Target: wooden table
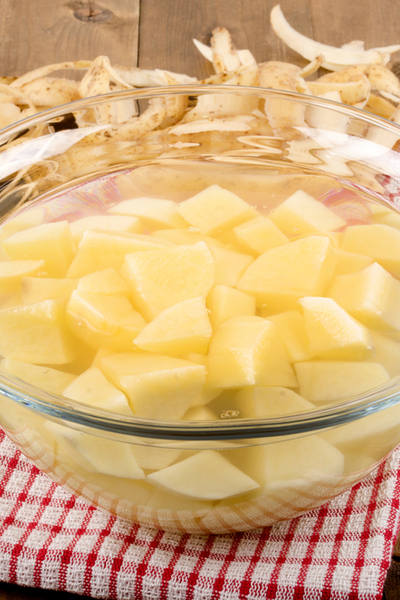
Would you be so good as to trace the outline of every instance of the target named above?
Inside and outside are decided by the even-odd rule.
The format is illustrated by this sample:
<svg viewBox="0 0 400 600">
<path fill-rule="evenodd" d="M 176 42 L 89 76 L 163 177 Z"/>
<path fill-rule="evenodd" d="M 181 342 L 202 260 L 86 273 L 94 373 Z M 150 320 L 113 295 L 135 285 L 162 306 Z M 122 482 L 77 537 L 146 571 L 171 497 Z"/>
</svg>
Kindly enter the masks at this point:
<svg viewBox="0 0 400 600">
<path fill-rule="evenodd" d="M 212 67 L 194 48 L 192 37 L 208 44 L 213 28 L 224 25 L 231 32 L 236 48 L 249 48 L 258 61 L 275 60 L 289 61 L 302 66 L 307 62 L 289 49 L 275 36 L 269 24 L 269 12 L 277 0 L 97 0 L 9 0 L 0 0 L 0 75 L 17 76 L 39 66 L 68 60 L 93 59 L 99 55 L 107 55 L 113 65 L 137 66 L 148 69 L 163 68 L 202 78 L 212 73 Z M 281 0 L 281 7 L 291 24 L 304 34 L 325 43 L 339 46 L 354 39 L 364 40 L 367 48 L 400 43 L 400 3 L 390 0 Z M 49 600 L 54 597 L 54 592 L 28 589 L 0 583 L 0 600 L 23 600 L 35 598 Z M 400 543 L 398 542 L 385 587 L 385 600 L 400 599 L 400 556 Z M 63 600 L 76 598 L 73 594 L 59 593 L 56 598 Z M 400 54 L 393 58 L 400 62 Z"/>
</svg>

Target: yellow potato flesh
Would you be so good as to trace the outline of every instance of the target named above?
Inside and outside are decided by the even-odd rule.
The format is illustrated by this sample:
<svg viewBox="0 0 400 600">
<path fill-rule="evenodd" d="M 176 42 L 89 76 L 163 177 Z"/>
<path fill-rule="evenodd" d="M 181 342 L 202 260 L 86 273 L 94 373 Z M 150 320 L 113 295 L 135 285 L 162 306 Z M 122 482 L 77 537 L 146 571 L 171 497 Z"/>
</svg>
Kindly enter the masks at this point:
<svg viewBox="0 0 400 600">
<path fill-rule="evenodd" d="M 5 271 L 26 260 L 15 256 L 24 246 L 39 272 L 19 272 L 9 290 L 4 283 L 4 308 L 0 312 L 0 351 L 5 357 L 2 366 L 20 379 L 81 403 L 123 415 L 165 420 L 206 421 L 234 418 L 272 418 L 315 410 L 315 406 L 330 404 L 367 391 L 399 375 L 400 343 L 381 334 L 400 332 L 397 306 L 400 302 L 400 284 L 391 273 L 396 271 L 397 229 L 381 224 L 343 228 L 342 217 L 299 189 L 267 215 L 257 211 L 232 192 L 213 185 L 178 204 L 163 200 L 120 203 L 105 216 L 83 218 L 70 226 L 78 245 L 75 256 L 67 224 L 39 225 L 35 221 L 22 232 L 9 225 L 1 245 L 12 260 L 6 261 Z M 269 493 L 297 478 L 304 482 L 341 476 L 344 457 L 333 444 L 343 444 L 340 436 L 331 439 L 315 436 L 290 444 L 281 444 L 217 453 L 187 453 L 145 444 L 129 448 L 116 442 L 102 447 L 94 436 L 79 437 L 48 425 L 55 445 L 88 471 L 115 477 L 142 478 L 144 469 L 151 472 L 146 485 L 156 485 L 154 505 L 166 498 L 207 506 L 245 494 Z M 112 472 L 112 459 L 126 462 Z M 50 264 L 47 277 L 34 276 Z M 91 347 L 84 366 L 82 348 Z M 61 364 L 66 374 L 46 366 Z M 358 442 L 363 436 L 350 431 L 353 442 Z M 204 469 L 205 478 L 199 478 L 199 469 Z M 390 263 L 390 273 L 381 265 Z M 140 234 L 143 223 L 148 233 Z M 134 226 L 136 232 L 122 230 Z M 82 367 L 73 366 L 78 358 Z M 254 454 L 254 465 L 247 460 Z"/>
<path fill-rule="evenodd" d="M 193 197 L 181 203 L 178 208 L 180 215 L 189 223 L 198 229 L 200 233 L 210 235 L 233 227 L 248 219 L 256 216 L 255 211 L 245 202 L 235 194 L 216 185 L 212 185 Z"/>
<path fill-rule="evenodd" d="M 68 299 L 72 292 L 76 287 L 78 283 L 78 280 L 64 278 L 60 279 L 44 277 L 27 277 L 22 278 L 21 285 L 21 304 L 33 304 L 50 299 L 58 299 L 63 298 Z"/>
<path fill-rule="evenodd" d="M 45 260 L 45 268 L 43 269 L 49 277 L 64 277 L 74 254 L 72 242 L 72 238 L 69 225 L 67 221 L 52 223 L 47 223 L 18 232 L 12 235 L 5 240 L 2 245 L 2 249 L 10 258 L 20 260 Z"/>
<path fill-rule="evenodd" d="M 346 251 L 364 255 L 370 257 L 395 276 L 400 277 L 400 231 L 388 225 L 380 224 L 375 224 L 371 225 L 363 225 L 351 226 L 346 229 L 343 242 L 341 249 Z"/>
<path fill-rule="evenodd" d="M 64 303 L 57 300 L 48 300 L 36 304 L 11 308 L 0 311 L 0 354 L 8 359 L 37 364 L 50 364 L 59 365 L 68 363 L 74 360 L 77 354 L 76 350 L 77 344 L 66 324 Z"/>
<path fill-rule="evenodd" d="M 24 277 L 34 276 L 44 269 L 45 265 L 45 260 L 14 260 L 12 261 L 6 261 L 0 262 L 0 294 L 9 294 L 17 292 L 20 290 L 22 281 Z"/>
<path fill-rule="evenodd" d="M 215 285 L 210 292 L 207 298 L 207 307 L 210 312 L 209 317 L 214 330 L 221 324 L 232 317 L 239 316 L 255 316 L 256 308 L 256 302 L 254 296 L 249 295 L 234 288 L 222 284 L 220 285 Z"/>
<path fill-rule="evenodd" d="M 144 235 L 125 232 L 105 232 L 93 230 L 88 230 L 83 235 L 77 253 L 68 270 L 67 277 L 72 278 L 81 277 L 85 275 L 108 268 L 120 269 L 127 253 L 153 249 L 170 245 L 168 241 L 158 239 Z"/>
<path fill-rule="evenodd" d="M 74 290 L 68 303 L 66 311 L 67 323 L 73 333 L 86 344 L 95 349 L 102 347 L 119 352 L 129 351 L 133 349 L 134 340 L 139 332 L 145 325 L 145 320 L 132 306 L 128 299 L 121 295 L 110 295 Z"/>
<path fill-rule="evenodd" d="M 177 303 L 188 299 L 207 295 L 214 283 L 215 273 L 213 256 L 203 241 L 193 245 L 132 253 L 126 256 L 122 272 L 126 280 L 132 288 L 133 303 L 148 321 L 154 318 L 163 310 Z"/>
<path fill-rule="evenodd" d="M 117 354 L 101 359 L 100 363 L 102 371 L 108 380 L 127 395 L 133 412 L 138 415 L 151 418 L 180 419 L 196 399 L 205 383 L 205 367 L 179 359 L 155 354 L 138 352 Z"/>
<path fill-rule="evenodd" d="M 328 238 L 321 236 L 310 236 L 270 250 L 264 253 L 250 265 L 238 283 L 238 289 L 255 296 L 257 301 L 257 305 L 261 307 L 265 305 L 266 310 L 272 314 L 296 308 L 298 300 L 305 296 L 322 295 L 331 279 L 335 268 L 335 258 L 332 246 Z"/>
<path fill-rule="evenodd" d="M 318 201 L 300 189 L 291 196 L 270 213 L 269 217 L 279 228 L 283 233 L 289 236 L 334 231 L 345 226 L 346 222 L 322 203 Z"/>
<path fill-rule="evenodd" d="M 261 254 L 274 247 L 289 243 L 287 236 L 269 219 L 262 217 L 256 217 L 252 219 L 233 229 L 235 240 L 250 251 L 258 255 Z"/>
<path fill-rule="evenodd" d="M 176 304 L 167 308 L 156 316 L 150 323 L 145 326 L 137 336 L 134 342 L 136 346 L 143 350 L 179 357 L 189 352 L 193 352 L 203 354 L 207 353 L 212 334 L 212 330 L 204 298 L 194 298 Z"/>
<path fill-rule="evenodd" d="M 276 325 L 260 317 L 234 317 L 223 323 L 217 330 L 211 342 L 208 357 L 208 382 L 210 386 L 220 388 L 239 387 L 249 385 L 278 385 L 290 387 L 296 387 L 297 383 L 294 373 L 290 365 L 284 345 L 279 336 Z"/>
<path fill-rule="evenodd" d="M 365 360 L 373 355 L 373 343 L 371 335 L 366 327 L 356 321 L 331 298 L 305 297 L 298 301 L 303 310 L 306 330 L 309 341 L 309 346 L 311 353 L 320 358 L 328 358 L 340 360 Z"/>
<path fill-rule="evenodd" d="M 400 282 L 376 262 L 360 272 L 335 277 L 326 293 L 351 315 L 369 327 L 382 333 L 394 333 L 400 329 Z"/>
</svg>

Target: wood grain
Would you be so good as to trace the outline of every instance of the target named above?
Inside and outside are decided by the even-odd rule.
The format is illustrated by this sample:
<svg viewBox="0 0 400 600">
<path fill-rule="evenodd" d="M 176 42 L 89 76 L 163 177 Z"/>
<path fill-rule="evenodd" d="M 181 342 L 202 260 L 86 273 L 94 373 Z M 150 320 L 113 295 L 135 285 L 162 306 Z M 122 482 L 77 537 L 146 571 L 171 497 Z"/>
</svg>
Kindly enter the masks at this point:
<svg viewBox="0 0 400 600">
<path fill-rule="evenodd" d="M 1 75 L 19 76 L 30 70 L 43 65 L 70 60 L 86 59 L 90 60 L 99 55 L 108 55 L 113 64 L 120 64 L 126 66 L 135 66 L 137 59 L 139 12 L 139 0 L 73 0 L 0 0 L 0 55 Z"/>
<path fill-rule="evenodd" d="M 175 0 L 168 2 L 156 0 L 141 0 L 139 52 L 139 66 L 146 69 L 163 68 L 199 77 L 204 77 L 212 73 L 212 66 L 202 57 L 191 40 L 195 38 L 208 45 L 214 27 L 223 26 L 230 30 L 236 48 L 248 48 L 259 62 L 270 60 L 282 60 L 304 65 L 305 61 L 298 55 L 286 47 L 277 37 L 272 30 L 269 23 L 269 13 L 277 0 L 190 0 Z M 292 22 L 297 23 L 306 35 L 312 35 L 312 29 L 310 8 L 307 0 L 282 0 L 281 7 L 291 18 Z"/>
</svg>

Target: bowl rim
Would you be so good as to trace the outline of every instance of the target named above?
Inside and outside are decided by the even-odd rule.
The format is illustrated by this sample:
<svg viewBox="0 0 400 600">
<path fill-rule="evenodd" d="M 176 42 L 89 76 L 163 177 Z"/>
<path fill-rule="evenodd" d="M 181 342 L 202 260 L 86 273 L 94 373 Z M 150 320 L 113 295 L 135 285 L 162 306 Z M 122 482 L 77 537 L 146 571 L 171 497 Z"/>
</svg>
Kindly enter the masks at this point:
<svg viewBox="0 0 400 600">
<path fill-rule="evenodd" d="M 0 130 L 0 146 L 8 141 L 10 135 L 17 134 L 29 127 L 72 112 L 96 106 L 114 100 L 120 101 L 128 99 L 144 100 L 152 98 L 181 95 L 234 94 L 239 95 L 261 95 L 267 99 L 277 99 L 295 102 L 301 101 L 307 104 L 322 108 L 329 108 L 342 114 L 351 115 L 369 123 L 378 125 L 396 133 L 400 133 L 400 125 L 383 117 L 367 112 L 360 108 L 349 106 L 333 100 L 296 92 L 263 87 L 207 84 L 180 84 L 178 85 L 141 88 L 117 91 L 77 100 L 41 111 L 16 122 Z"/>
<path fill-rule="evenodd" d="M 400 377 L 392 379 L 380 387 L 348 399 L 316 410 L 270 419 L 234 419 L 221 422 L 151 420 L 135 416 L 127 417 L 77 402 L 39 389 L 15 377 L 0 366 L 0 394 L 53 420 L 68 422 L 71 426 L 93 429 L 119 437 L 132 436 L 155 440 L 198 441 L 208 440 L 212 441 L 275 438 L 297 434 L 305 434 L 347 423 L 375 413 L 400 402 Z M 249 86 L 185 84 L 162 87 L 154 87 L 112 92 L 75 101 L 42 111 L 0 130 L 0 146 L 6 144 L 10 137 L 18 135 L 28 128 L 77 111 L 97 106 L 104 103 L 129 99 L 142 100 L 180 95 L 205 95 L 209 94 L 258 95 L 266 99 L 278 99 L 332 110 L 339 113 L 354 117 L 370 125 L 374 125 L 400 136 L 400 125 L 372 113 L 331 100 L 301 93 Z"/>
</svg>

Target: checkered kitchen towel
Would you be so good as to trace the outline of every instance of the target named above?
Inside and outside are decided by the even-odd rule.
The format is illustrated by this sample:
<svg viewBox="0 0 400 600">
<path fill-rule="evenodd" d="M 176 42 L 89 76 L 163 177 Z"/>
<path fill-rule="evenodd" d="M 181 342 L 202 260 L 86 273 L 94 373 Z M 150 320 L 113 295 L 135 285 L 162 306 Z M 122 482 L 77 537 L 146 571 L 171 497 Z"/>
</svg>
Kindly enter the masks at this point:
<svg viewBox="0 0 400 600">
<path fill-rule="evenodd" d="M 400 523 L 400 448 L 364 481 L 322 507 L 297 518 L 262 530 L 226 535 L 195 535 L 166 532 L 136 525 L 95 508 L 66 492 L 29 462 L 0 431 L 0 580 L 26 586 L 68 591 L 93 597 L 126 600 L 257 600 L 266 599 L 293 600 L 360 599 L 367 600 L 381 598 L 386 574 Z"/>
</svg>

